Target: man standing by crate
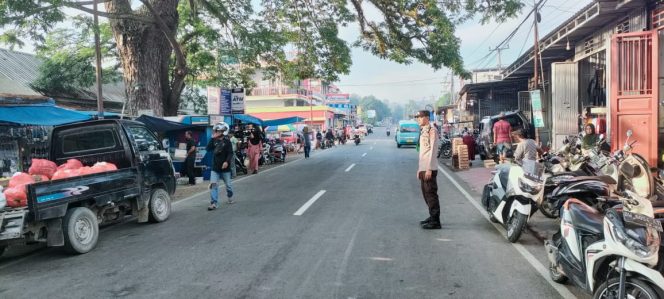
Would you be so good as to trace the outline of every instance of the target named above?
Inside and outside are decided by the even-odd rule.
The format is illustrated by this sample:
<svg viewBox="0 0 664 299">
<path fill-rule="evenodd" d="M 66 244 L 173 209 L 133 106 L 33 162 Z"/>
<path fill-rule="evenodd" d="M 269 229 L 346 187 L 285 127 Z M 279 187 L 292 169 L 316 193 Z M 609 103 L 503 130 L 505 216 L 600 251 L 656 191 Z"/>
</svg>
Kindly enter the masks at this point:
<svg viewBox="0 0 664 299">
<path fill-rule="evenodd" d="M 428 110 L 423 110 L 418 112 L 415 116 L 421 129 L 419 143 L 419 162 L 417 174 L 417 178 L 420 180 L 423 196 L 428 207 L 430 217 L 420 223 L 423 229 L 441 229 L 440 216 L 440 208 L 437 183 L 437 170 L 438 168 L 437 155 L 439 139 L 437 130 L 430 122 L 430 115 Z"/>
</svg>

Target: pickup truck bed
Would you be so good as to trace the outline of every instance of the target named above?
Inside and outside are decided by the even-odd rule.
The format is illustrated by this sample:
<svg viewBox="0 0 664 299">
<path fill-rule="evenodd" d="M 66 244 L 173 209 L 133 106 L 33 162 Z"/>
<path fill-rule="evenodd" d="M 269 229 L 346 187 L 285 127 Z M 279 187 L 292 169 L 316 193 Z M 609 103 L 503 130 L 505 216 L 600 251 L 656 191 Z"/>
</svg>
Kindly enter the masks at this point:
<svg viewBox="0 0 664 299">
<path fill-rule="evenodd" d="M 25 227 L 25 223 L 35 223 L 63 217 L 66 213 L 69 205 L 97 205 L 101 206 L 124 199 L 139 196 L 140 190 L 138 182 L 139 178 L 138 170 L 134 167 L 119 170 L 65 179 L 32 184 L 27 187 L 28 207 L 15 209 L 7 208 L 0 213 L 0 240 L 9 240 L 19 238 L 29 228 Z"/>
</svg>

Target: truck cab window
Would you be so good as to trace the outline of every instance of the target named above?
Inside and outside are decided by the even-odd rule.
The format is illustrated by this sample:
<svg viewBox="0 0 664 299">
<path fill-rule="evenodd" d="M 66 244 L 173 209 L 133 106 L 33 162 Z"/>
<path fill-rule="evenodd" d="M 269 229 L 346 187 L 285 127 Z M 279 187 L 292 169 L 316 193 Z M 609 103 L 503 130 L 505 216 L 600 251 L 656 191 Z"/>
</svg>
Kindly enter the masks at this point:
<svg viewBox="0 0 664 299">
<path fill-rule="evenodd" d="M 93 151 L 104 149 L 115 148 L 116 146 L 113 130 L 96 130 L 80 133 L 68 134 L 63 137 L 63 153 L 67 154 L 80 152 Z"/>
<path fill-rule="evenodd" d="M 139 151 L 150 151 L 159 150 L 161 147 L 161 143 L 155 138 L 153 134 L 143 127 L 129 127 L 128 130 L 131 135 L 136 147 Z"/>
</svg>

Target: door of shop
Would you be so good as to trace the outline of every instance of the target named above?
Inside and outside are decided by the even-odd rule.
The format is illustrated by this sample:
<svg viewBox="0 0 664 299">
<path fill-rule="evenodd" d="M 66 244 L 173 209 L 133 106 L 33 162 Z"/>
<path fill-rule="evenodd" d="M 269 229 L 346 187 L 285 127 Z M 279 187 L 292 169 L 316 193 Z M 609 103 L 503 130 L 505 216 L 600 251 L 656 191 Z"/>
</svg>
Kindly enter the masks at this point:
<svg viewBox="0 0 664 299">
<path fill-rule="evenodd" d="M 636 141 L 635 152 L 641 155 L 653 166 L 657 165 L 657 157 L 658 131 L 657 124 L 658 102 L 658 47 L 656 30 L 612 35 L 611 67 L 611 118 L 611 143 L 614 150 L 623 146 L 627 137 L 626 132 L 631 129 L 634 133 L 630 140 Z"/>
</svg>

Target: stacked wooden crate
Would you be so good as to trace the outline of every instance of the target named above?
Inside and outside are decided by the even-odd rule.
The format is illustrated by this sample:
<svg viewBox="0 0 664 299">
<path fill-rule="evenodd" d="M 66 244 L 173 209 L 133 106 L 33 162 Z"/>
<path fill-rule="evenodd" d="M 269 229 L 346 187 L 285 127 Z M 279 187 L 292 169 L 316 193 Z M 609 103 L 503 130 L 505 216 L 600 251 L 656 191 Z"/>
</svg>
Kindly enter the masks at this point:
<svg viewBox="0 0 664 299">
<path fill-rule="evenodd" d="M 457 157 L 456 157 L 458 161 L 456 164 L 458 165 L 457 169 L 469 169 L 468 149 L 466 145 L 465 144 L 461 144 L 456 146 Z"/>
</svg>

